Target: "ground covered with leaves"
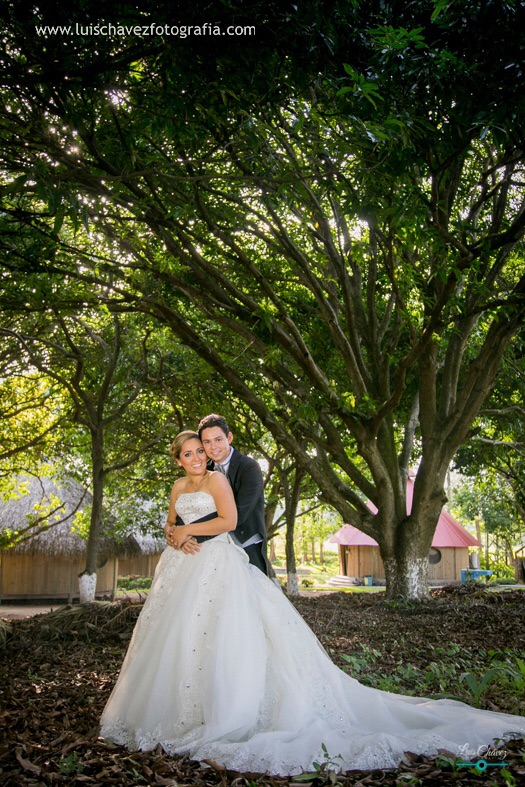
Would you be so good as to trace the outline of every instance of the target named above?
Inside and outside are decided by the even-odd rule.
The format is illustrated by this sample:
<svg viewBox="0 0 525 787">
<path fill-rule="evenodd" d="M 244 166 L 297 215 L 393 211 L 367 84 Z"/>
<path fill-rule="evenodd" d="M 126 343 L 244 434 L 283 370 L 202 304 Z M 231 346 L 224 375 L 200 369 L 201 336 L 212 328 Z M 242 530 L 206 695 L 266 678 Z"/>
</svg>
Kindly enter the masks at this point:
<svg viewBox="0 0 525 787">
<path fill-rule="evenodd" d="M 318 764 L 317 772 L 290 779 L 258 774 L 240 774 L 165 755 L 160 749 L 147 753 L 130 753 L 98 738 L 98 720 L 118 672 L 138 613 L 140 604 L 100 602 L 86 607 L 72 606 L 48 614 L 0 626 L 1 651 L 0 723 L 6 733 L 0 745 L 0 784 L 7 785 L 93 784 L 98 785 L 228 785 L 274 787 L 303 784 L 377 785 L 525 785 L 525 741 L 513 741 L 502 746 L 503 757 L 486 757 L 486 767 L 481 769 L 458 765 L 459 760 L 445 752 L 433 759 L 413 755 L 396 771 L 350 772 L 338 775 L 336 760 Z M 525 715 L 525 628 L 524 624 L 525 592 L 517 590 L 503 593 L 458 588 L 433 592 L 432 601 L 423 604 L 389 603 L 380 595 L 333 593 L 315 598 L 303 597 L 294 602 L 336 663 L 368 685 L 392 691 L 427 696 L 453 696 L 480 707 Z"/>
</svg>

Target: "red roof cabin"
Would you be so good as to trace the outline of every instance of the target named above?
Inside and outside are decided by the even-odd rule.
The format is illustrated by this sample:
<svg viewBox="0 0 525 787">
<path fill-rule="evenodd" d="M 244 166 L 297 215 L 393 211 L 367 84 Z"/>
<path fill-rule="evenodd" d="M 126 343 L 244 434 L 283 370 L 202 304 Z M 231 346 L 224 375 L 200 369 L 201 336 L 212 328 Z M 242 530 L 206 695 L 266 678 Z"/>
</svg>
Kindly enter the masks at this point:
<svg viewBox="0 0 525 787">
<path fill-rule="evenodd" d="M 469 567 L 469 547 L 481 547 L 480 542 L 460 525 L 446 509 L 442 509 L 429 554 L 429 581 L 436 584 L 461 581 L 461 570 Z M 385 573 L 377 542 L 372 538 L 351 525 L 346 524 L 328 540 L 339 545 L 340 579 L 348 578 L 360 579 L 371 576 L 375 579 L 385 580 Z M 407 484 L 407 513 L 411 512 L 414 486 L 413 478 L 409 478 Z M 376 514 L 377 508 L 369 501 L 368 506 Z"/>
</svg>

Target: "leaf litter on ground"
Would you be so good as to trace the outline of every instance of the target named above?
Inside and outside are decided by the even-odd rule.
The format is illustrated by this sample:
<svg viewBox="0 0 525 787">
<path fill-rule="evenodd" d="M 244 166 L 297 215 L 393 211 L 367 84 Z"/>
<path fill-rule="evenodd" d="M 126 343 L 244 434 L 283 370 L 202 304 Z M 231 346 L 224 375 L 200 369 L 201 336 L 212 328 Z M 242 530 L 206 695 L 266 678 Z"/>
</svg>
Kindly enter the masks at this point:
<svg viewBox="0 0 525 787">
<path fill-rule="evenodd" d="M 459 759 L 447 752 L 431 758 L 407 753 L 405 763 L 395 770 L 338 772 L 336 753 L 331 752 L 312 772 L 291 779 L 265 774 L 234 773 L 215 763 L 200 764 L 185 757 L 169 757 L 160 747 L 150 752 L 131 752 L 99 738 L 99 717 L 119 671 L 141 604 L 126 602 L 98 602 L 87 606 L 72 605 L 47 614 L 4 624 L 1 628 L 0 725 L 6 731 L 0 745 L 0 783 L 5 786 L 70 784 L 115 785 L 147 785 L 273 787 L 288 785 L 398 785 L 518 785 L 525 782 L 525 741 L 511 741 L 502 745 L 507 766 L 483 770 L 457 765 Z M 525 715 L 525 686 L 521 694 L 512 681 L 483 680 L 490 669 L 503 676 L 505 664 L 516 681 L 515 661 L 525 652 L 524 592 L 489 593 L 485 590 L 454 588 L 433 591 L 431 601 L 424 603 L 389 602 L 377 594 L 332 593 L 292 600 L 338 666 L 368 684 L 403 693 L 452 681 L 459 698 L 474 704 L 468 685 L 484 688 L 478 699 L 480 707 Z M 459 682 L 465 673 L 475 677 Z"/>
</svg>

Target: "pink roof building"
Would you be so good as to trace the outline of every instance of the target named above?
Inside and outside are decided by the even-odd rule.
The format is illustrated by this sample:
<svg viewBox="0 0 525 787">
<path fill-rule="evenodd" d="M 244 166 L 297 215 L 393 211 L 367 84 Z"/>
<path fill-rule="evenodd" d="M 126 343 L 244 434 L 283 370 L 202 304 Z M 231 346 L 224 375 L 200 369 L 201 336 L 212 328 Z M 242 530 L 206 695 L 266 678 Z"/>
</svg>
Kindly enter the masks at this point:
<svg viewBox="0 0 525 787">
<path fill-rule="evenodd" d="M 460 525 L 446 509 L 442 509 L 432 542 L 432 547 L 429 557 L 429 579 L 439 581 L 460 581 L 461 569 L 469 567 L 468 547 L 481 547 L 480 542 Z M 372 576 L 379 579 L 385 579 L 384 569 L 377 542 L 371 537 L 349 524 L 345 524 L 342 528 L 329 538 L 329 542 L 339 544 L 340 569 L 342 577 L 357 577 Z M 407 513 L 411 512 L 414 488 L 414 481 L 410 476 L 407 483 Z M 378 509 L 369 501 L 367 506 L 376 514 Z"/>
</svg>

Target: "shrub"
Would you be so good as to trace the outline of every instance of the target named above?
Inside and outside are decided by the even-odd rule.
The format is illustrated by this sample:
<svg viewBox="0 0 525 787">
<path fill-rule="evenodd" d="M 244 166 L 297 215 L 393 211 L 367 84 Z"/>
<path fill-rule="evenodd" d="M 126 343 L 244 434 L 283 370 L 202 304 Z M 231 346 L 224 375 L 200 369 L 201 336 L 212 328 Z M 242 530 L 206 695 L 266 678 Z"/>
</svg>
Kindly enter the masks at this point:
<svg viewBox="0 0 525 787">
<path fill-rule="evenodd" d="M 492 586 L 497 585 L 518 585 L 517 581 L 513 578 L 509 577 L 500 578 L 496 578 L 492 577 L 488 584 Z"/>
<path fill-rule="evenodd" d="M 495 562 L 495 561 L 490 564 L 489 568 L 494 572 L 492 579 L 496 578 L 500 579 L 507 578 L 514 578 L 514 568 L 503 561 Z M 486 569 L 485 560 L 481 560 L 481 567 Z"/>
<path fill-rule="evenodd" d="M 147 577 L 135 575 L 136 576 L 119 577 L 117 584 L 119 589 L 126 590 L 143 590 L 151 588 L 152 579 L 151 577 Z"/>
</svg>

